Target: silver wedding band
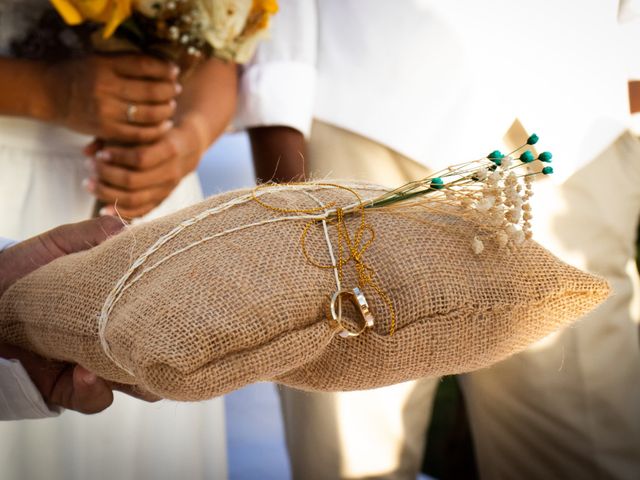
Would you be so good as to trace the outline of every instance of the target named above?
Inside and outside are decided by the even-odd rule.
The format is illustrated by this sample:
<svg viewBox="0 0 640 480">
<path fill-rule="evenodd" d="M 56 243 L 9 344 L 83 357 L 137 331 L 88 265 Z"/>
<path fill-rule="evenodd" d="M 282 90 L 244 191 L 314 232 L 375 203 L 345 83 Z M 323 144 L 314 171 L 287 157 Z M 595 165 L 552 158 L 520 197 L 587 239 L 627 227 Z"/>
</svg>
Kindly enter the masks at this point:
<svg viewBox="0 0 640 480">
<path fill-rule="evenodd" d="M 339 290 L 333 294 L 330 304 L 330 311 L 332 318 L 332 323 L 337 326 L 337 334 L 343 338 L 356 337 L 363 333 L 366 329 L 374 327 L 374 318 L 364 294 L 359 288 L 356 287 L 351 290 L 343 289 Z M 337 302 L 343 295 L 350 300 L 359 312 L 362 318 L 362 324 L 359 330 L 353 331 L 347 328 L 342 321 L 341 312 L 336 310 Z"/>
<path fill-rule="evenodd" d="M 132 124 L 136 123 L 135 122 L 135 117 L 138 110 L 137 106 L 133 104 L 128 104 L 127 106 L 126 113 L 126 117 L 128 122 Z"/>
</svg>

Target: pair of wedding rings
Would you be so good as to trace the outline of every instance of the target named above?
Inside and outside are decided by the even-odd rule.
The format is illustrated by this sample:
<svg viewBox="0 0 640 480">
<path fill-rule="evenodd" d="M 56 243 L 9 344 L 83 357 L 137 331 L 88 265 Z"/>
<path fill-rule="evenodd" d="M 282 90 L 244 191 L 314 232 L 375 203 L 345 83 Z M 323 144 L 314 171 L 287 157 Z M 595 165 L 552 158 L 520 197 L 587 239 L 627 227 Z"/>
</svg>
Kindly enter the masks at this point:
<svg viewBox="0 0 640 480">
<path fill-rule="evenodd" d="M 346 289 L 342 289 L 335 292 L 331 298 L 330 307 L 330 311 L 332 319 L 332 323 L 336 326 L 338 335 L 344 338 L 356 337 L 363 333 L 366 329 L 374 327 L 374 317 L 370 310 L 368 303 L 364 294 L 359 288 L 356 287 L 350 290 Z M 350 300 L 362 318 L 362 326 L 357 330 L 353 330 L 347 327 L 343 321 L 341 312 L 340 303 L 343 298 Z"/>
</svg>

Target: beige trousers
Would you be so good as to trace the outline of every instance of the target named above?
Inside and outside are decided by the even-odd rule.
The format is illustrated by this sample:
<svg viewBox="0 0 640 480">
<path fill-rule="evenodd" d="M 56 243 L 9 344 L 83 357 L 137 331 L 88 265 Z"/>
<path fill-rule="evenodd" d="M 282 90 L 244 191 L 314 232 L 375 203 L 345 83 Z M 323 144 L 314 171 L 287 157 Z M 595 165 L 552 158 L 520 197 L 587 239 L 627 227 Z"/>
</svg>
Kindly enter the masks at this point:
<svg viewBox="0 0 640 480">
<path fill-rule="evenodd" d="M 559 188 L 548 182 L 539 182 L 534 199 L 534 228 L 537 240 L 570 263 L 608 277 L 616 294 L 594 313 L 559 334 L 552 335 L 524 353 L 492 367 L 463 377 L 463 381 L 482 479 L 640 479 L 640 354 L 638 346 L 638 275 L 633 264 L 635 232 L 640 211 L 640 145 L 636 139 L 626 134 L 602 155 Z M 383 479 L 415 479 L 421 460 L 437 379 L 425 379 L 375 390 L 329 394 L 305 393 L 283 388 L 281 392 L 287 440 L 294 479 L 376 478 Z M 378 144 L 333 126 L 315 122 L 311 135 L 308 170 L 316 177 L 359 178 L 391 186 L 428 174 L 425 168 Z"/>
<path fill-rule="evenodd" d="M 414 479 L 420 469 L 425 442 L 425 432 L 428 425 L 437 379 L 425 379 L 373 390 L 338 393 L 306 393 L 284 387 L 280 390 L 288 449 L 294 478 L 302 480 L 328 480 L 342 478 L 357 478 Z M 314 122 L 309 147 L 309 158 L 307 162 L 307 173 L 314 178 L 353 179 L 365 180 L 392 187 L 429 175 L 428 169 L 381 145 L 349 132 L 320 122 Z"/>
<path fill-rule="evenodd" d="M 635 240 L 640 212 L 640 141 L 626 133 L 591 163 L 576 173 L 559 188 L 540 182 L 536 187 L 533 205 L 535 238 L 562 259 L 578 267 L 606 277 L 613 285 L 614 295 L 599 308 L 572 326 L 543 340 L 526 351 L 492 367 L 464 376 L 462 384 L 467 403 L 480 473 L 483 479 L 640 479 L 640 354 L 638 334 L 639 306 L 638 274 L 635 263 Z"/>
</svg>

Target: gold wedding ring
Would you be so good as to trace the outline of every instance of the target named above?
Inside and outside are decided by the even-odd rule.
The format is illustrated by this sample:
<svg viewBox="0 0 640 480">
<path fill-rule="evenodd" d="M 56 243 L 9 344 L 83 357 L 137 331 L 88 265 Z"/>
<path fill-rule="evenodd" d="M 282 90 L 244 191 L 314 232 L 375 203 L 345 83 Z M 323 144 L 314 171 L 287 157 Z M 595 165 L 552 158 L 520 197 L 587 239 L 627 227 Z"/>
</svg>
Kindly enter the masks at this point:
<svg viewBox="0 0 640 480">
<path fill-rule="evenodd" d="M 351 290 L 343 289 L 336 291 L 331 298 L 330 309 L 333 322 L 338 327 L 338 335 L 344 338 L 356 337 L 363 333 L 368 328 L 374 327 L 374 317 L 370 310 L 368 303 L 364 294 L 359 288 L 356 287 Z M 336 305 L 342 297 L 347 297 L 353 304 L 362 317 L 362 327 L 357 331 L 353 331 L 347 328 L 342 321 L 341 312 L 336 312 Z"/>
<path fill-rule="evenodd" d="M 126 113 L 126 117 L 128 122 L 132 124 L 136 123 L 135 122 L 135 117 L 138 110 L 138 108 L 136 105 L 129 103 L 127 106 Z"/>
</svg>

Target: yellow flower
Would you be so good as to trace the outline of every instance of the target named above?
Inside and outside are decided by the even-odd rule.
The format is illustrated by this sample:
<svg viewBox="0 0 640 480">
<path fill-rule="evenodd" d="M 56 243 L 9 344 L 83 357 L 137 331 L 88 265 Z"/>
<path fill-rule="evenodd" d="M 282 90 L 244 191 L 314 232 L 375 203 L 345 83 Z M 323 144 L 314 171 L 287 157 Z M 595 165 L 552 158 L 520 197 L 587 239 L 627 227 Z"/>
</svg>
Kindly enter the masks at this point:
<svg viewBox="0 0 640 480">
<path fill-rule="evenodd" d="M 110 37 L 119 25 L 127 18 L 131 15 L 131 0 L 50 0 L 67 24 L 76 25 L 88 20 L 105 24 L 103 35 L 106 38 Z"/>
<path fill-rule="evenodd" d="M 274 14 L 278 12 L 278 5 L 277 0 L 253 0 L 252 11 L 257 12 L 261 11 L 270 14 Z"/>
</svg>

